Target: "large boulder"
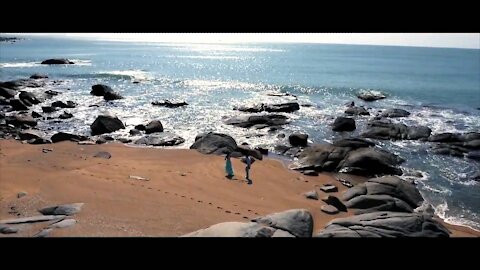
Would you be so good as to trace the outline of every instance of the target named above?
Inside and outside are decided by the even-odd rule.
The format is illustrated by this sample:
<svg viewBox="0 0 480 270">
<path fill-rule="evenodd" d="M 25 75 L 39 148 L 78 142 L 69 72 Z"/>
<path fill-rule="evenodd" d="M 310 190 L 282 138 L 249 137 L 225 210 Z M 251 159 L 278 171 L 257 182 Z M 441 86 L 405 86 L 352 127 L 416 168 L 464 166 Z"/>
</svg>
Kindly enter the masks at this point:
<svg viewBox="0 0 480 270">
<path fill-rule="evenodd" d="M 58 59 L 48 59 L 41 62 L 41 64 L 50 64 L 48 65 L 55 64 L 73 64 L 75 63 L 67 59 L 56 58 Z"/>
<path fill-rule="evenodd" d="M 360 148 L 349 152 L 347 156 L 341 161 L 337 167 L 337 171 L 354 174 L 368 176 L 383 175 L 387 174 L 396 175 L 401 175 L 403 171 L 396 166 L 403 162 L 404 160 L 396 155 L 390 153 L 376 148 Z"/>
<path fill-rule="evenodd" d="M 382 93 L 378 91 L 370 90 L 363 90 L 365 91 L 360 91 L 357 95 L 358 98 L 363 100 L 366 101 L 374 101 L 386 98 L 386 96 Z"/>
<path fill-rule="evenodd" d="M 224 154 L 234 152 L 237 148 L 237 144 L 235 140 L 230 136 L 225 134 L 215 133 L 208 133 L 206 134 L 201 134 L 197 136 L 194 143 L 190 147 L 190 149 L 195 149 L 200 152 L 204 154 Z"/>
<path fill-rule="evenodd" d="M 381 115 L 383 117 L 395 118 L 400 117 L 406 117 L 410 115 L 410 112 L 407 111 L 402 109 L 388 109 L 384 111 L 383 111 Z"/>
<path fill-rule="evenodd" d="M 51 137 L 51 141 L 54 143 L 60 142 L 63 141 L 73 141 L 77 142 L 80 141 L 84 141 L 88 139 L 88 137 L 80 135 L 78 135 L 62 132 L 58 132 Z"/>
<path fill-rule="evenodd" d="M 44 87 L 46 83 L 42 80 L 26 79 L 18 79 L 12 81 L 0 82 L 0 88 L 2 87 L 16 90 L 28 87 L 33 88 Z"/>
<path fill-rule="evenodd" d="M 224 122 L 228 125 L 232 125 L 244 128 L 256 127 L 257 128 L 264 128 L 270 126 L 277 126 L 284 125 L 288 123 L 286 116 L 273 114 L 265 115 L 244 116 L 234 117 L 227 120 Z"/>
<path fill-rule="evenodd" d="M 168 100 L 164 100 L 163 102 L 159 101 L 155 101 L 151 103 L 152 105 L 157 106 L 161 106 L 169 108 L 175 108 L 185 106 L 189 104 L 184 101 L 178 102 L 172 102 Z"/>
<path fill-rule="evenodd" d="M 145 133 L 147 134 L 159 132 L 163 132 L 163 127 L 162 123 L 158 120 L 153 120 L 145 126 Z"/>
<path fill-rule="evenodd" d="M 32 79 L 45 79 L 49 77 L 45 74 L 36 73 L 32 75 L 29 77 Z"/>
<path fill-rule="evenodd" d="M 422 139 L 427 139 L 431 133 L 431 129 L 427 127 L 423 126 L 407 126 L 403 124 L 399 123 L 394 123 L 390 121 L 382 120 L 375 120 L 368 123 L 369 128 L 365 132 L 361 134 L 361 136 L 369 138 L 386 140 L 391 139 L 413 140 Z"/>
<path fill-rule="evenodd" d="M 256 159 L 261 160 L 263 159 L 263 155 L 261 154 L 259 150 L 253 149 L 245 145 L 239 145 L 235 151 L 238 152 L 239 152 L 243 155 L 248 155 L 253 157 Z"/>
<path fill-rule="evenodd" d="M 308 134 L 296 133 L 294 133 L 290 135 L 288 139 L 290 144 L 295 147 L 298 146 L 302 147 L 306 147 L 308 142 Z"/>
<path fill-rule="evenodd" d="M 268 112 L 283 112 L 290 113 L 299 110 L 300 108 L 299 104 L 296 102 L 288 102 L 290 103 L 274 104 L 264 105 L 264 110 Z"/>
<path fill-rule="evenodd" d="M 123 95 L 122 97 L 119 93 L 113 92 L 106 92 L 103 97 L 105 98 L 103 99 L 107 101 L 114 100 L 123 99 Z"/>
<path fill-rule="evenodd" d="M 185 237 L 272 237 L 276 230 L 272 228 L 256 223 L 252 222 L 248 223 L 236 222 L 226 222 L 222 223 L 216 224 L 206 228 L 182 236 Z"/>
<path fill-rule="evenodd" d="M 23 130 L 18 132 L 18 137 L 19 135 L 20 140 L 27 140 L 38 139 L 42 139 L 44 135 L 42 131 L 31 129 L 26 129 L 28 130 Z"/>
<path fill-rule="evenodd" d="M 73 203 L 71 204 L 66 204 L 43 208 L 39 210 L 38 211 L 44 215 L 73 215 L 81 211 L 82 206 L 83 207 L 84 203 Z"/>
<path fill-rule="evenodd" d="M 262 217 L 255 218 L 253 221 L 257 223 L 271 227 L 276 229 L 280 229 L 288 232 L 293 235 L 297 237 L 311 237 L 313 230 L 313 218 L 311 214 L 308 210 L 304 209 L 294 209 L 272 214 Z"/>
<path fill-rule="evenodd" d="M 368 213 L 345 218 L 336 219 L 330 222 L 317 236 L 318 237 L 395 237 L 449 237 L 449 230 L 437 221 L 430 215 L 418 213 L 402 213 L 381 211 L 379 212 Z"/>
<path fill-rule="evenodd" d="M 332 130 L 335 131 L 339 132 L 344 131 L 352 131 L 356 129 L 355 120 L 352 118 L 341 117 L 337 117 L 334 122 L 332 126 Z"/>
<path fill-rule="evenodd" d="M 96 84 L 98 85 L 93 85 L 90 94 L 92 95 L 99 96 L 103 96 L 108 92 L 112 93 L 114 92 L 112 88 L 106 85 L 100 84 Z"/>
<path fill-rule="evenodd" d="M 125 127 L 121 120 L 119 120 L 116 116 L 112 115 L 99 115 L 96 119 L 91 125 L 91 134 L 94 135 L 98 135 L 106 133 L 110 133 L 120 129 L 124 129 Z"/>
<path fill-rule="evenodd" d="M 245 112 L 256 113 L 264 111 L 265 110 L 263 102 L 262 104 L 257 104 L 249 106 L 236 106 L 232 109 Z"/>
<path fill-rule="evenodd" d="M 25 104 L 38 104 L 42 102 L 33 94 L 29 92 L 23 91 L 21 91 L 19 95 L 19 99 Z"/>
<path fill-rule="evenodd" d="M 148 145 L 153 146 L 172 146 L 180 144 L 186 141 L 182 138 L 172 133 L 166 132 L 159 132 L 161 133 L 156 133 L 151 135 L 147 135 L 139 139 L 134 142 L 136 144 Z"/>
<path fill-rule="evenodd" d="M 17 93 L 16 90 L 12 89 L 2 86 L 0 86 L 0 96 L 4 97 L 8 99 L 9 98 L 13 98 L 16 94 Z"/>
<path fill-rule="evenodd" d="M 74 108 L 76 107 L 76 103 L 75 103 L 71 101 L 67 101 L 66 103 L 62 101 L 56 101 L 51 104 L 51 107 L 66 108 Z"/>
<path fill-rule="evenodd" d="M 352 149 L 344 147 L 336 147 L 332 145 L 328 144 L 313 144 L 302 151 L 298 156 L 298 160 L 294 161 L 289 167 L 296 170 L 306 170 L 327 171 L 334 171 L 340 161 L 343 160 L 348 153 Z"/>
</svg>

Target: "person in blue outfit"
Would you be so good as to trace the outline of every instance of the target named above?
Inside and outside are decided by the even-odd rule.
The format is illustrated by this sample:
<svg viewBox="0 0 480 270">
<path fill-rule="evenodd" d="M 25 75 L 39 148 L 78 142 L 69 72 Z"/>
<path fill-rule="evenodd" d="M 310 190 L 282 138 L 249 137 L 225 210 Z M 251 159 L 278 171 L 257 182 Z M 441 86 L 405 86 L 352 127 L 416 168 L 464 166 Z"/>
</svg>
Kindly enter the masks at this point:
<svg viewBox="0 0 480 270">
<path fill-rule="evenodd" d="M 247 154 L 245 160 L 246 166 L 245 171 L 246 169 L 246 179 L 248 184 L 251 185 L 253 183 L 251 179 L 250 178 L 249 172 L 250 172 L 251 165 L 253 162 L 251 157 Z"/>
<path fill-rule="evenodd" d="M 225 169 L 227 175 L 226 176 L 227 178 L 232 179 L 234 176 L 233 166 L 232 165 L 230 153 L 227 153 L 225 159 L 226 160 Z"/>
</svg>

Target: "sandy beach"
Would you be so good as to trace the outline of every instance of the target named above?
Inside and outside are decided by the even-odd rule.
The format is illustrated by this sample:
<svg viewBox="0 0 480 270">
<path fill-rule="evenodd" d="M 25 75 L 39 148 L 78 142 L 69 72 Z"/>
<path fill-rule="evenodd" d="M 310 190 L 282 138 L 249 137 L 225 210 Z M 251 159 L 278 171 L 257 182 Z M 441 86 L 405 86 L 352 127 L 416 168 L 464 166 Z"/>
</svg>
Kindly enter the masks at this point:
<svg viewBox="0 0 480 270">
<path fill-rule="evenodd" d="M 253 164 L 251 172 L 252 185 L 246 185 L 244 166 L 239 159 L 232 159 L 236 177 L 229 181 L 224 174 L 224 160 L 222 156 L 204 155 L 194 150 L 162 149 L 130 147 L 119 143 L 99 145 L 80 145 L 74 142 L 65 142 L 43 145 L 31 145 L 12 140 L 0 140 L 0 219 L 6 219 L 38 215 L 37 209 L 54 205 L 72 203 L 85 203 L 81 212 L 75 215 L 76 226 L 54 230 L 50 236 L 65 237 L 90 237 L 94 236 L 109 237 L 137 236 L 160 237 L 180 236 L 221 222 L 234 221 L 244 222 L 256 217 L 290 209 L 305 208 L 312 213 L 314 220 L 314 234 L 323 229 L 331 219 L 353 215 L 352 211 L 331 215 L 321 212 L 320 208 L 325 202 L 306 199 L 302 194 L 315 188 L 321 197 L 327 195 L 318 189 L 318 185 L 333 183 L 340 189 L 331 195 L 340 196 L 346 188 L 329 175 L 307 176 L 287 169 L 283 163 L 277 160 L 266 158 Z M 454 237 L 479 237 L 480 233 L 471 229 L 446 224 Z M 0 236 L 33 236 L 46 225 L 37 224 L 25 228 L 17 234 Z M 111 158 L 94 157 L 100 151 L 111 153 Z M 354 184 L 362 179 L 345 176 Z M 27 192 L 25 196 L 17 198 L 18 192 Z M 142 180 L 132 176 L 138 176 L 149 180 Z M 41 151 L 49 148 L 53 151 Z"/>
</svg>

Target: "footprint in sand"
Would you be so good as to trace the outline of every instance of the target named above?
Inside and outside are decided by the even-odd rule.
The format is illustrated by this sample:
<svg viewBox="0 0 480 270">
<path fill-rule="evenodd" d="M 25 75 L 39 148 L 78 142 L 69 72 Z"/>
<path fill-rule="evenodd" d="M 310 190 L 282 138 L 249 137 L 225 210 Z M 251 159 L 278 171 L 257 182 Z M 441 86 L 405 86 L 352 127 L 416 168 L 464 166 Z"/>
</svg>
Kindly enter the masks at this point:
<svg viewBox="0 0 480 270">
<path fill-rule="evenodd" d="M 238 212 L 236 212 L 235 215 L 240 215 L 240 213 Z"/>
<path fill-rule="evenodd" d="M 243 216 L 243 218 L 248 220 L 249 218 L 245 216 Z"/>
<path fill-rule="evenodd" d="M 260 215 L 256 212 L 253 214 L 258 215 Z"/>
<path fill-rule="evenodd" d="M 217 209 L 221 209 L 220 210 L 224 208 L 220 207 L 217 207 Z"/>
<path fill-rule="evenodd" d="M 207 204 L 212 205 L 212 203 L 210 202 Z"/>
<path fill-rule="evenodd" d="M 200 200 L 196 201 L 199 203 L 203 203 L 204 202 Z"/>
<path fill-rule="evenodd" d="M 225 213 L 231 213 L 231 211 L 226 210 Z"/>
<path fill-rule="evenodd" d="M 187 197 L 182 195 L 182 196 L 180 197 L 185 198 Z"/>
<path fill-rule="evenodd" d="M 251 212 L 253 211 L 249 209 L 246 211 Z"/>
<path fill-rule="evenodd" d="M 147 188 L 151 190 L 153 188 L 149 187 Z"/>
</svg>

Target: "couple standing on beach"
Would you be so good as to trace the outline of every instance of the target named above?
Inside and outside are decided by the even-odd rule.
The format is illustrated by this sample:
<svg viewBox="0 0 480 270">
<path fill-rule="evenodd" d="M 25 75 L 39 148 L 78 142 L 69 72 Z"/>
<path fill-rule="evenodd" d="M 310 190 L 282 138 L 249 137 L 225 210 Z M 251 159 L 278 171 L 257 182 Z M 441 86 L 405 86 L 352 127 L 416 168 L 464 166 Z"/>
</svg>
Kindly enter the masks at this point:
<svg viewBox="0 0 480 270">
<path fill-rule="evenodd" d="M 231 154 L 229 153 L 227 153 L 225 159 L 226 161 L 225 168 L 227 175 L 226 177 L 230 179 L 232 179 L 234 175 L 233 168 L 231 160 Z M 253 158 L 251 157 L 247 154 L 245 158 L 241 160 L 245 163 L 246 163 L 246 169 L 245 167 L 246 173 L 246 179 L 248 184 L 250 185 L 253 183 L 249 176 L 249 172 L 251 167 L 251 165 L 253 162 Z"/>
</svg>

